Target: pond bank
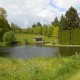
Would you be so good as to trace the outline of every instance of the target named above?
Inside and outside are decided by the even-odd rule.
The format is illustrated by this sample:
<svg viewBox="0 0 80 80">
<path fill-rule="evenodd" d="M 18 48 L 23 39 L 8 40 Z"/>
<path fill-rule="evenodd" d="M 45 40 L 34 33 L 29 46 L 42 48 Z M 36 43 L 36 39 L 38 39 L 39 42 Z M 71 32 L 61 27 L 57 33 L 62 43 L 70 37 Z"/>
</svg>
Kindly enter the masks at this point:
<svg viewBox="0 0 80 80">
<path fill-rule="evenodd" d="M 67 57 L 53 58 L 41 58 L 27 59 L 29 60 L 23 59 L 19 59 L 5 58 L 1 58 L 0 56 L 0 80 L 18 80 L 16 79 L 21 80 L 73 80 L 71 79 L 79 77 L 79 75 L 75 76 L 78 72 L 80 69 L 80 55 L 76 56 Z M 78 79 L 76 80 L 80 80 L 80 78 Z"/>
<path fill-rule="evenodd" d="M 55 47 L 80 47 L 80 45 L 52 45 Z"/>
</svg>

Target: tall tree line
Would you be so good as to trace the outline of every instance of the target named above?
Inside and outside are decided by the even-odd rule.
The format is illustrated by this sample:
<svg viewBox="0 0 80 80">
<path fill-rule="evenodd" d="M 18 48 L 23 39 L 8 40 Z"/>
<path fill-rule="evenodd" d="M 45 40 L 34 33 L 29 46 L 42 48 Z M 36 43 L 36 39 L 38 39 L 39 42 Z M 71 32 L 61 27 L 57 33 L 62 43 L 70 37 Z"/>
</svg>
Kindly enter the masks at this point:
<svg viewBox="0 0 80 80">
<path fill-rule="evenodd" d="M 73 35 L 74 34 L 76 33 L 76 29 L 78 29 L 79 30 L 80 29 L 80 18 L 79 18 L 79 15 L 77 11 L 75 8 L 71 7 L 69 8 L 69 10 L 65 13 L 66 14 L 61 16 L 60 23 L 59 23 L 59 32 L 60 32 L 59 39 L 64 39 L 65 36 L 62 35 L 66 33 L 66 36 L 68 36 L 66 39 L 69 43 L 68 44 L 72 44 L 73 40 L 77 37 Z M 62 42 L 66 42 L 64 40 L 61 40 Z M 68 33 L 67 32 L 68 31 Z M 73 38 L 73 37 L 75 37 Z M 73 35 L 73 36 L 72 35 Z M 68 38 L 68 39 L 67 39 Z M 74 44 L 75 44 L 75 43 Z"/>
<path fill-rule="evenodd" d="M 10 24 L 9 26 L 8 21 L 6 17 L 7 17 L 7 13 L 5 9 L 1 7 L 0 8 L 0 41 L 3 41 L 3 34 L 8 31 L 10 30 Z"/>
<path fill-rule="evenodd" d="M 68 11 L 67 10 L 66 14 L 61 16 L 60 25 L 60 29 L 62 30 L 71 29 L 80 28 L 79 22 L 80 24 L 80 19 L 78 13 L 75 8 L 71 7 L 70 7 Z"/>
</svg>

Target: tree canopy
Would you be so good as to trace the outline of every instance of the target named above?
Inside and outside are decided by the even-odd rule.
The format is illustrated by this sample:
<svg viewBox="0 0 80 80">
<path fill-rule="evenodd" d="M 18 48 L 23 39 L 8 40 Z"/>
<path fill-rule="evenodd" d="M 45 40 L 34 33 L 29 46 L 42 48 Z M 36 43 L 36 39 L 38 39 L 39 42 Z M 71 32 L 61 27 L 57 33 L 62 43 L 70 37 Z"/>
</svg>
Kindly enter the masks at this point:
<svg viewBox="0 0 80 80">
<path fill-rule="evenodd" d="M 57 17 L 55 17 L 54 22 L 53 20 L 52 25 L 59 27 L 59 22 Z"/>
<path fill-rule="evenodd" d="M 4 40 L 3 39 L 3 34 L 8 31 L 10 30 L 10 24 L 9 26 L 8 22 L 6 18 L 6 14 L 7 16 L 6 10 L 3 10 L 5 9 L 0 7 L 0 31 L 1 29 L 0 34 L 0 41 Z"/>
<path fill-rule="evenodd" d="M 78 18 L 79 20 L 78 14 L 76 10 L 77 9 L 75 9 L 72 7 L 70 7 L 68 11 L 67 11 L 65 15 L 68 22 L 68 28 L 75 28 L 79 26 L 78 22 L 77 24 Z"/>
</svg>

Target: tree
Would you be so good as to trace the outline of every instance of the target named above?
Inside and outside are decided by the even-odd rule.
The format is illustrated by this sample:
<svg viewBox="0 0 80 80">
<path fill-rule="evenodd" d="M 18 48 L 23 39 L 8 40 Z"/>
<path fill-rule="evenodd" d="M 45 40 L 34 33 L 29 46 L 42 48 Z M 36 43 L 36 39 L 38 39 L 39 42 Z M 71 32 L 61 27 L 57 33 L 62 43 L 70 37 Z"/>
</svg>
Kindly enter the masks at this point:
<svg viewBox="0 0 80 80">
<path fill-rule="evenodd" d="M 66 18 L 62 15 L 61 18 L 60 23 L 59 27 L 60 25 L 60 32 L 62 30 L 66 30 L 68 27 L 68 23 Z"/>
<path fill-rule="evenodd" d="M 10 30 L 10 25 L 9 25 L 7 20 L 6 17 L 7 14 L 5 10 L 3 10 L 5 9 L 0 7 L 0 30 L 1 28 L 0 35 L 0 41 L 4 40 L 3 39 L 3 34 L 8 31 Z"/>
<path fill-rule="evenodd" d="M 32 32 L 31 28 L 29 26 L 26 30 L 27 34 L 31 34 Z"/>
<path fill-rule="evenodd" d="M 54 42 L 57 44 L 58 42 L 58 35 L 59 31 L 58 33 L 59 29 L 58 27 L 54 27 L 52 35 L 53 35 Z"/>
<path fill-rule="evenodd" d="M 6 10 L 3 9 L 5 8 L 0 7 L 0 17 L 7 19 L 6 18 L 7 14 Z"/>
<path fill-rule="evenodd" d="M 35 34 L 42 35 L 42 27 L 36 26 L 37 27 L 33 28 L 33 33 Z"/>
<path fill-rule="evenodd" d="M 35 22 L 32 26 L 32 28 L 35 28 L 36 26 Z"/>
<path fill-rule="evenodd" d="M 3 41 L 6 42 L 12 42 L 16 40 L 15 35 L 13 31 L 8 31 L 10 32 L 6 32 L 3 37 Z"/>
<path fill-rule="evenodd" d="M 52 36 L 52 34 L 54 26 L 52 25 L 51 24 L 48 28 L 47 36 L 50 37 Z"/>
<path fill-rule="evenodd" d="M 16 24 L 12 23 L 11 26 L 11 30 L 15 32 L 16 33 L 21 33 L 22 31 L 22 29 L 18 26 Z"/>
<path fill-rule="evenodd" d="M 41 23 L 39 21 L 37 24 L 38 27 L 42 27 Z"/>
<path fill-rule="evenodd" d="M 70 40 L 69 38 L 70 42 L 71 45 L 71 36 L 72 32 L 71 34 L 72 27 L 74 29 L 79 27 L 79 23 L 77 23 L 78 19 L 79 19 L 78 14 L 76 10 L 77 9 L 75 9 L 72 7 L 70 7 L 68 11 L 67 11 L 65 15 L 68 23 L 68 28 L 70 31 Z"/>
<path fill-rule="evenodd" d="M 0 35 L 0 41 L 4 40 L 3 39 L 3 34 L 8 31 L 10 30 L 10 25 L 9 25 L 7 20 L 3 18 L 0 18 L 0 30 L 1 28 Z"/>
<path fill-rule="evenodd" d="M 48 32 L 48 26 L 47 25 L 43 25 L 43 29 L 42 34 L 45 36 L 47 36 Z"/>
<path fill-rule="evenodd" d="M 59 22 L 57 18 L 57 16 L 52 23 L 52 25 L 59 27 Z"/>
<path fill-rule="evenodd" d="M 68 28 L 75 28 L 79 26 L 79 24 L 77 24 L 77 20 L 79 19 L 78 14 L 76 10 L 77 9 L 75 9 L 72 7 L 70 7 L 68 11 L 67 11 L 65 15 L 68 22 Z"/>
</svg>

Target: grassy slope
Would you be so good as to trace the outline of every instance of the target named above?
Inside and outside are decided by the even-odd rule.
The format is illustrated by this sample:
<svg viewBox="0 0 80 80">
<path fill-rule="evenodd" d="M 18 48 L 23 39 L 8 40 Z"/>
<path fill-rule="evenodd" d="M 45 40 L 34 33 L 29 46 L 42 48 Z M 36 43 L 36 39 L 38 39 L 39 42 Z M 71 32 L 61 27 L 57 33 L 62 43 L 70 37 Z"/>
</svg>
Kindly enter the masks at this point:
<svg viewBox="0 0 80 80">
<path fill-rule="evenodd" d="M 23 43 L 25 40 L 26 39 L 29 41 L 27 42 L 33 43 L 34 40 L 33 39 L 37 36 L 39 35 L 27 34 L 16 34 L 16 36 L 17 40 Z M 46 37 L 42 36 L 45 42 L 50 42 L 54 39 Z"/>
<path fill-rule="evenodd" d="M 79 73 L 80 75 L 80 56 L 71 56 L 73 57 L 57 58 L 38 58 L 27 60 L 16 59 L 6 58 L 0 58 L 0 80 L 80 80 Z M 75 79 L 76 78 L 78 79 Z"/>
<path fill-rule="evenodd" d="M 33 43 L 35 41 L 33 39 L 37 36 L 38 36 L 40 35 L 28 34 L 16 34 L 15 37 L 16 35 L 16 40 L 19 41 L 23 44 L 25 43 L 25 40 L 26 38 L 29 43 Z M 47 42 L 52 42 L 53 40 L 53 38 L 45 37 L 47 36 L 41 36 L 42 37 L 43 37 L 44 41 Z M 0 42 L 0 46 L 5 46 L 5 42 Z"/>
</svg>

